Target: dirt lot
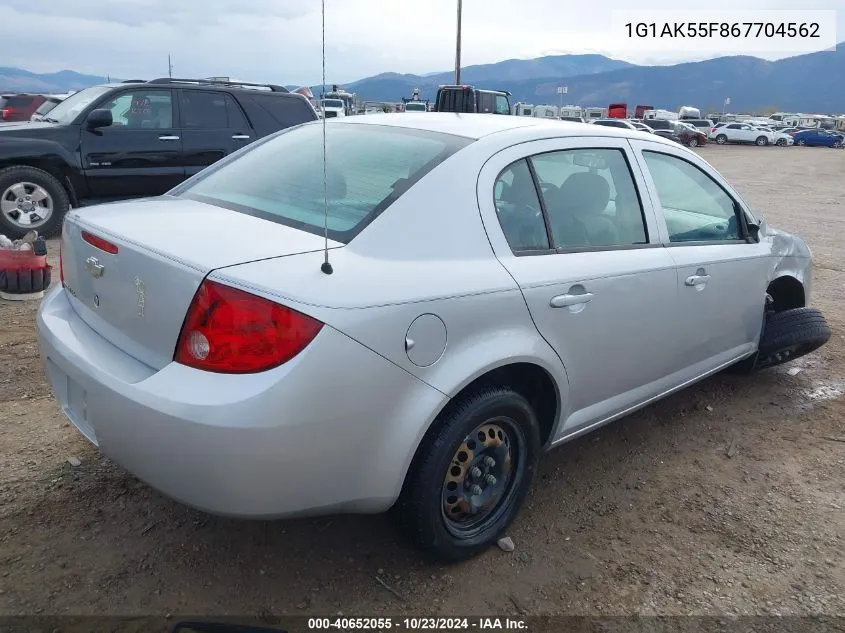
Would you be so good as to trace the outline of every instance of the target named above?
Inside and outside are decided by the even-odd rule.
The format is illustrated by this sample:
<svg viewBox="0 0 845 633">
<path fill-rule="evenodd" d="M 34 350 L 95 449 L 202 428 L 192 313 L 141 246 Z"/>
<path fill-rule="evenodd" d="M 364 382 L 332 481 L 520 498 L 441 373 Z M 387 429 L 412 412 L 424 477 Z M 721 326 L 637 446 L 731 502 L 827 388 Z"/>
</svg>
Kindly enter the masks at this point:
<svg viewBox="0 0 845 633">
<path fill-rule="evenodd" d="M 803 236 L 816 257 L 814 304 L 825 312 L 834 333 L 827 347 L 793 364 L 751 377 L 719 376 L 547 455 L 529 501 L 510 533 L 517 547 L 513 554 L 494 549 L 474 561 L 447 569 L 423 563 L 396 536 L 387 517 L 339 517 L 291 522 L 245 522 L 212 517 L 181 506 L 155 492 L 100 455 L 62 416 L 48 392 L 35 342 L 34 317 L 37 302 L 0 304 L 0 475 L 0 615 L 47 614 L 336 614 L 355 615 L 528 613 L 533 614 L 845 614 L 845 345 L 845 206 L 845 151 L 803 148 L 711 147 L 700 150 L 770 223 Z"/>
</svg>

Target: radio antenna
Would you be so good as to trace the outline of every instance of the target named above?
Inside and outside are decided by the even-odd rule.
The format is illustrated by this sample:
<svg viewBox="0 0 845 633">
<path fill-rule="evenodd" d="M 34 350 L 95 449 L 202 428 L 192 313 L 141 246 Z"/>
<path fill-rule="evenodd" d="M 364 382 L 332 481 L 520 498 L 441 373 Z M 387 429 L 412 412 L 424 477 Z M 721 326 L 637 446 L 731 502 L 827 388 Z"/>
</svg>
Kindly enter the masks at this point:
<svg viewBox="0 0 845 633">
<path fill-rule="evenodd" d="M 328 233 L 328 198 L 327 175 L 327 154 L 326 131 L 326 120 L 323 96 L 325 94 L 326 80 L 325 9 L 325 0 L 321 0 L 322 34 L 322 90 L 320 107 L 322 111 L 322 151 L 323 173 L 324 215 L 324 260 L 321 266 L 321 271 L 328 275 L 333 273 L 333 268 L 329 260 Z"/>
</svg>

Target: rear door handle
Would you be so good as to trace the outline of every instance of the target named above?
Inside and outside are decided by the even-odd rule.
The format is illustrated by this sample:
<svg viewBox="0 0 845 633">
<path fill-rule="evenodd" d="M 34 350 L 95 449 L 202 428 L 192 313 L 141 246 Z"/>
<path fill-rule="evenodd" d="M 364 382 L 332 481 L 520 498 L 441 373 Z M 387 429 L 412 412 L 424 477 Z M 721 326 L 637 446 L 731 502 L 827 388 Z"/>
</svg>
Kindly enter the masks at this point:
<svg viewBox="0 0 845 633">
<path fill-rule="evenodd" d="M 688 286 L 694 286 L 708 282 L 710 279 L 710 275 L 693 275 L 686 278 L 685 283 Z"/>
<path fill-rule="evenodd" d="M 231 138 L 234 139 L 241 140 L 245 140 L 250 138 L 250 136 L 242 134 L 233 134 Z"/>
<path fill-rule="evenodd" d="M 593 300 L 593 293 L 585 293 L 583 294 L 564 294 L 553 297 L 550 301 L 550 306 L 554 308 L 558 308 L 572 306 L 581 304 L 585 304 Z"/>
<path fill-rule="evenodd" d="M 164 135 L 162 136 L 158 136 L 159 140 L 166 141 L 173 141 L 178 140 L 181 138 L 179 136 L 173 135 Z"/>
</svg>

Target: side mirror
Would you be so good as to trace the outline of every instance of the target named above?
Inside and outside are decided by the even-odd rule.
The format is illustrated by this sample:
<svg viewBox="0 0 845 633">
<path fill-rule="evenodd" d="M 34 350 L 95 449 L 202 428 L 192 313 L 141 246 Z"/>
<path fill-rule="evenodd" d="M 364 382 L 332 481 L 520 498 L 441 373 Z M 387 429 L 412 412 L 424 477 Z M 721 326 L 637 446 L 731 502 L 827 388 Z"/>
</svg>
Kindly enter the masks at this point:
<svg viewBox="0 0 845 633">
<path fill-rule="evenodd" d="M 86 125 L 89 129 L 93 130 L 104 127 L 110 127 L 113 123 L 113 116 L 111 110 L 107 109 L 95 109 L 89 113 L 86 119 Z"/>
<path fill-rule="evenodd" d="M 755 243 L 759 242 L 759 238 L 761 227 L 761 225 L 749 222 L 747 224 L 748 242 Z"/>
</svg>

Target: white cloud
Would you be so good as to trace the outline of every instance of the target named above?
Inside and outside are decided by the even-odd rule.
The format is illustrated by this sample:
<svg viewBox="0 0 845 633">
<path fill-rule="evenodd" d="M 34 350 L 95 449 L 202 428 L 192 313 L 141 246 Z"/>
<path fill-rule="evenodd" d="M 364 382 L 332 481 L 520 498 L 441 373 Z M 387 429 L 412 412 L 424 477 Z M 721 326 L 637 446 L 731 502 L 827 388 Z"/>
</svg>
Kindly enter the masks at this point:
<svg viewBox="0 0 845 633">
<path fill-rule="evenodd" d="M 0 39 L 13 45 L 3 47 L 3 64 L 40 72 L 68 69 L 129 79 L 167 74 L 167 54 L 172 54 L 175 75 L 186 76 L 231 75 L 239 78 L 290 84 L 320 82 L 320 5 L 314 0 L 64 0 L 38 4 L 28 0 L 0 0 Z M 638 63 L 665 63 L 706 58 L 707 54 L 682 48 L 632 54 L 622 35 L 611 31 L 611 10 L 629 10 L 633 5 L 627 0 L 572 4 L 555 0 L 464 0 L 462 64 L 492 63 L 507 58 L 526 58 L 552 53 L 599 53 Z M 327 0 L 327 69 L 329 82 L 345 82 L 385 71 L 420 73 L 451 69 L 454 63 L 456 0 L 405 2 L 398 0 Z M 794 2 L 782 0 L 746 0 L 742 9 L 794 9 Z M 706 9 L 712 20 L 719 21 L 719 13 L 735 8 L 735 0 L 710 0 Z M 677 1 L 655 0 L 649 3 L 648 10 L 666 10 L 669 20 Z M 842 9 L 842 0 L 818 0 L 812 9 Z M 845 10 L 838 17 L 839 34 L 844 33 Z"/>
</svg>

